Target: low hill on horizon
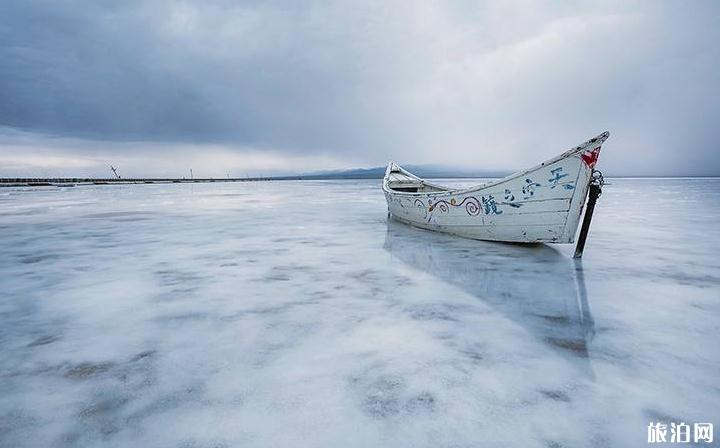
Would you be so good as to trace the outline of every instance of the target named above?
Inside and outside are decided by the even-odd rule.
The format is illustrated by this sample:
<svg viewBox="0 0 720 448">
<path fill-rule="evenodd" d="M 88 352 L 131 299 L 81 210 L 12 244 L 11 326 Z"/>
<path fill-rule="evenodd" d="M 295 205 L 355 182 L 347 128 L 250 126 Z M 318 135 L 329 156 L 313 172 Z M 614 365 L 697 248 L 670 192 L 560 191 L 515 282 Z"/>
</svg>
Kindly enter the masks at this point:
<svg viewBox="0 0 720 448">
<path fill-rule="evenodd" d="M 471 170 L 454 168 L 440 165 L 404 165 L 403 167 L 417 176 L 425 178 L 494 178 L 503 177 L 512 173 L 510 171 L 490 170 Z M 362 168 L 339 170 L 322 171 L 300 174 L 299 177 L 303 179 L 315 180 L 332 179 L 382 179 L 385 173 L 386 167 L 382 166 L 380 167 Z"/>
</svg>

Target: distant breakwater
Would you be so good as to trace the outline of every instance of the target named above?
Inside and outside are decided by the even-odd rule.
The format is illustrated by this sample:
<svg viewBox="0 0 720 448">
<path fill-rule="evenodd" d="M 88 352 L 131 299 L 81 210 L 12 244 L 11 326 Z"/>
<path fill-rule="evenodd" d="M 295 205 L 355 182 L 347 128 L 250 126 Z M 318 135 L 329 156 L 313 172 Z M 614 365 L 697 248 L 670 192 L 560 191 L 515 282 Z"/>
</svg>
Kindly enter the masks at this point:
<svg viewBox="0 0 720 448">
<path fill-rule="evenodd" d="M 136 184 L 159 184 L 182 183 L 201 183 L 224 182 L 245 182 L 268 181 L 295 180 L 303 180 L 308 178 L 298 176 L 286 176 L 282 177 L 259 177 L 237 178 L 199 178 L 191 179 L 155 178 L 121 179 L 113 178 L 0 178 L 0 187 L 30 187 L 53 186 L 61 187 L 91 185 L 113 185 Z"/>
</svg>

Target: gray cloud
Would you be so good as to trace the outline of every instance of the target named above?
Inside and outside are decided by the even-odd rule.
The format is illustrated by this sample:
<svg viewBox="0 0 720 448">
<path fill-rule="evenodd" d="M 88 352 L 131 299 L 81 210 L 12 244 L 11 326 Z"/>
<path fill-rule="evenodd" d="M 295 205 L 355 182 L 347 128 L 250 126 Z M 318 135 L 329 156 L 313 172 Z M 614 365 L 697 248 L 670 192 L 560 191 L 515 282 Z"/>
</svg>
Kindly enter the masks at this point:
<svg viewBox="0 0 720 448">
<path fill-rule="evenodd" d="M 617 2 L 567 5 L 539 2 L 322 2 L 140 1 L 108 2 L 5 0 L 0 25 L 0 125 L 62 137 L 91 140 L 210 144 L 277 150 L 292 154 L 325 154 L 373 165 L 391 159 L 415 162 L 496 167 L 518 167 L 541 160 L 608 128 L 613 133 L 602 161 L 612 174 L 720 174 L 720 159 L 714 131 L 720 119 L 720 47 L 720 5 L 716 2 Z"/>
</svg>

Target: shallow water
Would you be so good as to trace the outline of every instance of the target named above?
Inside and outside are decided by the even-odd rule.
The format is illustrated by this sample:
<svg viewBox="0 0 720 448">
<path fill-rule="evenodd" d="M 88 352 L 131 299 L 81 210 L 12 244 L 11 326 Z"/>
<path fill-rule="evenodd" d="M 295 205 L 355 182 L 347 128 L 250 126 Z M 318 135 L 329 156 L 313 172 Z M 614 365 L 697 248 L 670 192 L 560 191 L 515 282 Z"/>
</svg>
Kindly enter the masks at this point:
<svg viewBox="0 0 720 448">
<path fill-rule="evenodd" d="M 151 446 L 155 447 L 380 446 L 502 446 L 507 447 L 644 446 L 649 421 L 713 422 L 720 425 L 720 233 L 717 228 L 720 200 L 719 180 L 613 179 L 601 196 L 582 265 L 569 259 L 573 247 L 487 243 L 449 237 L 387 221 L 385 203 L 377 181 L 288 182 L 0 189 L 0 446 Z"/>
</svg>

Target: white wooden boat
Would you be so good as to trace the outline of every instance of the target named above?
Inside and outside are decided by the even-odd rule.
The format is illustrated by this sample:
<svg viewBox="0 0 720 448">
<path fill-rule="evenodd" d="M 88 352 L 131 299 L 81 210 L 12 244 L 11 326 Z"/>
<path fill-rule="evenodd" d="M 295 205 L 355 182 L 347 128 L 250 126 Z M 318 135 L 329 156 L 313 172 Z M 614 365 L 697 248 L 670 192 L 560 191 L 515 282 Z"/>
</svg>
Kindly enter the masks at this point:
<svg viewBox="0 0 720 448">
<path fill-rule="evenodd" d="M 383 182 L 389 213 L 394 219 L 414 226 L 480 240 L 532 243 L 538 242 L 559 243 L 573 243 L 602 143 L 610 136 L 606 132 L 560 155 L 532 168 L 516 173 L 494 182 L 465 189 L 453 189 L 425 181 L 392 162 L 388 164 Z"/>
</svg>

